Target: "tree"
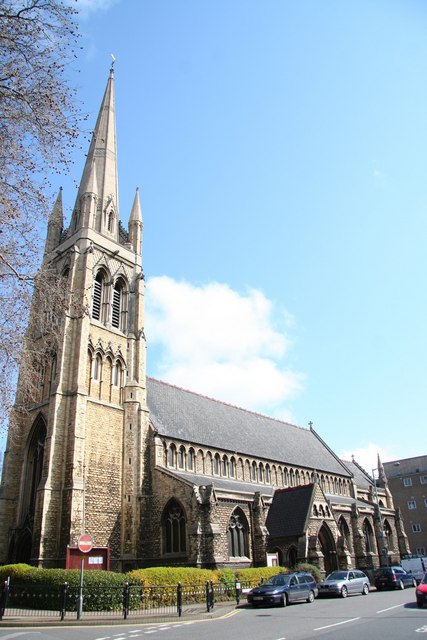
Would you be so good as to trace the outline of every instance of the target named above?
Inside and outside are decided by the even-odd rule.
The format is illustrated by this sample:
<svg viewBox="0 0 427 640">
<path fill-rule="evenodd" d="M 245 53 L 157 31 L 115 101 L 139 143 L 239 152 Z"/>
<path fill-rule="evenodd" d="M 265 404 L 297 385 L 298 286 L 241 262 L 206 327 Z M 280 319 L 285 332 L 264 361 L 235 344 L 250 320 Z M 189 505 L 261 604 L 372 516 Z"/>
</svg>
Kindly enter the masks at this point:
<svg viewBox="0 0 427 640">
<path fill-rule="evenodd" d="M 71 153 L 78 139 L 80 115 L 75 100 L 75 92 L 67 78 L 68 67 L 77 56 L 78 42 L 76 10 L 63 0 L 0 0 L 0 278 L 0 325 L 2 336 L 0 344 L 0 400 L 2 404 L 0 424 L 4 425 L 13 401 L 17 369 L 20 363 L 32 292 L 41 256 L 41 232 L 51 204 L 50 175 L 68 168 L 71 162 Z M 58 284 L 55 279 L 51 295 L 46 291 L 47 296 L 56 299 Z"/>
</svg>

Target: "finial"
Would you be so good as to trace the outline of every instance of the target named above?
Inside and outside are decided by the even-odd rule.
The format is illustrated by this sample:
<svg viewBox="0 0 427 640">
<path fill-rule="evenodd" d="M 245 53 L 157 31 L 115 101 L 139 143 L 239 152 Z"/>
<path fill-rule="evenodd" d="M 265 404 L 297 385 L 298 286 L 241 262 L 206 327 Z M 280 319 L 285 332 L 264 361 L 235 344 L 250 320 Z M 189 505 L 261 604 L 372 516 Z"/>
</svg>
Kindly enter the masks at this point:
<svg viewBox="0 0 427 640">
<path fill-rule="evenodd" d="M 113 73 L 114 69 L 114 64 L 116 60 L 116 58 L 114 54 L 113 53 L 109 54 L 111 55 L 112 63 L 111 61 L 110 73 Z"/>
</svg>

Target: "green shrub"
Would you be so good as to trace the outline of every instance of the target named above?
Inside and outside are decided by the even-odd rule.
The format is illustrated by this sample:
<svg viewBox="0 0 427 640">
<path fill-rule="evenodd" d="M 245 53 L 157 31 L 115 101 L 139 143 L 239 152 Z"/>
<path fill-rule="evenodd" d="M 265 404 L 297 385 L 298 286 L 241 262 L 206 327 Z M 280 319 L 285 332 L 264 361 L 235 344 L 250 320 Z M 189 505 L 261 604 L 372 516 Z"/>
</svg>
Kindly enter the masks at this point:
<svg viewBox="0 0 427 640">
<path fill-rule="evenodd" d="M 299 563 L 296 568 L 297 571 L 301 571 L 311 573 L 313 576 L 316 582 L 320 582 L 322 579 L 321 573 L 319 568 L 316 566 L 312 564 L 308 563 Z"/>
<path fill-rule="evenodd" d="M 10 576 L 10 589 L 8 603 L 10 607 L 18 607 L 41 610 L 51 610 L 60 611 L 62 604 L 64 582 L 68 583 L 67 610 L 76 609 L 79 592 L 80 578 L 80 570 L 50 569 L 40 569 L 26 565 L 7 565 L 0 568 L 0 580 L 4 581 Z M 85 571 L 84 576 L 83 596 L 84 609 L 94 611 L 105 611 L 120 610 L 123 602 L 123 589 L 126 579 L 125 575 L 107 571 Z"/>
</svg>

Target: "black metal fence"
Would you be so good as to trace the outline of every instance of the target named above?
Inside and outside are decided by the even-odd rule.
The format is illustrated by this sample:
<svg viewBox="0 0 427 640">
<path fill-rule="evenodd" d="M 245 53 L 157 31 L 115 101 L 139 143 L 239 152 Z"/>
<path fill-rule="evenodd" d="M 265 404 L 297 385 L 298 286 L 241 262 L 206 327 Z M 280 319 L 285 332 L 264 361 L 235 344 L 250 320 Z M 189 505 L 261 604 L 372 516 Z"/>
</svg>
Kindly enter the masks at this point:
<svg viewBox="0 0 427 640">
<path fill-rule="evenodd" d="M 126 619 L 133 617 L 148 617 L 161 618 L 180 617 L 186 614 L 205 611 L 209 612 L 214 608 L 215 603 L 224 602 L 239 604 L 245 591 L 254 586 L 254 582 L 214 583 L 209 581 L 204 584 L 180 584 L 173 586 L 152 586 L 134 585 L 127 583 L 119 587 L 72 586 L 67 583 L 58 586 L 42 585 L 27 585 L 11 584 L 7 581 L 2 584 L 0 596 L 0 621 L 6 618 L 15 617 L 56 618 L 60 620 L 84 617 L 118 617 Z"/>
</svg>

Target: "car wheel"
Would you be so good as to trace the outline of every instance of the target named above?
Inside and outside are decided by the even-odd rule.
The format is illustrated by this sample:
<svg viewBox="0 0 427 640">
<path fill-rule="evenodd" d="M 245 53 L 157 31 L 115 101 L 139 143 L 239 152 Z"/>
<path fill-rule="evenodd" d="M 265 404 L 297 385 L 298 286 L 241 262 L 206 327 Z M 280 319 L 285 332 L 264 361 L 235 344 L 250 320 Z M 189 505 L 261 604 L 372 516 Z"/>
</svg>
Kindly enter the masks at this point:
<svg viewBox="0 0 427 640">
<path fill-rule="evenodd" d="M 402 580 L 400 580 L 399 583 L 398 588 L 402 590 L 405 588 L 404 584 Z"/>
<path fill-rule="evenodd" d="M 417 600 L 417 604 L 418 608 L 423 608 L 423 602 L 421 600 Z"/>
<path fill-rule="evenodd" d="M 362 594 L 364 595 L 368 595 L 369 593 L 369 588 L 367 584 L 365 584 L 363 585 Z"/>
<path fill-rule="evenodd" d="M 381 591 L 382 589 L 382 588 L 378 586 L 376 587 L 377 591 Z"/>
<path fill-rule="evenodd" d="M 344 585 L 341 590 L 341 596 L 342 598 L 346 598 L 348 595 L 348 591 L 346 587 Z"/>
<path fill-rule="evenodd" d="M 284 593 L 281 598 L 280 601 L 280 605 L 281 607 L 285 607 L 287 604 L 287 597 Z"/>
<path fill-rule="evenodd" d="M 314 602 L 315 598 L 314 592 L 311 589 L 307 598 L 307 603 L 311 603 Z"/>
</svg>

